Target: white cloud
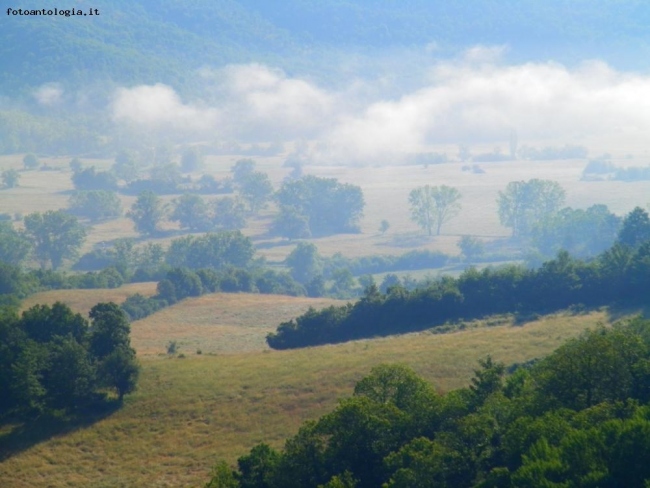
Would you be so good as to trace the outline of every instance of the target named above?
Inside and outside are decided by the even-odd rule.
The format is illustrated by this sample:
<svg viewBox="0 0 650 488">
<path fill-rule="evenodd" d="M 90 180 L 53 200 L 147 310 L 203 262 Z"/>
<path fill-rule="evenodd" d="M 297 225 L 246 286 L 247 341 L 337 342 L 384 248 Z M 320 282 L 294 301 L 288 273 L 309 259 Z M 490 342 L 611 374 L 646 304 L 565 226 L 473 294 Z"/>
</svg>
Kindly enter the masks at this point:
<svg viewBox="0 0 650 488">
<path fill-rule="evenodd" d="M 337 156 L 353 155 L 360 159 L 375 159 L 400 153 L 418 151 L 433 143 L 483 142 L 488 143 L 507 141 L 509 132 L 514 129 L 519 133 L 520 141 L 567 143 L 582 143 L 586 141 L 607 141 L 611 144 L 635 144 L 643 142 L 650 129 L 650 76 L 616 72 L 601 62 L 588 62 L 573 71 L 556 63 L 532 63 L 513 66 L 503 66 L 491 63 L 469 61 L 465 58 L 461 63 L 441 63 L 434 68 L 432 84 L 392 101 L 378 101 L 369 105 L 363 113 L 345 120 L 327 136 L 336 148 Z"/>
<path fill-rule="evenodd" d="M 185 104 L 171 87 L 161 84 L 151 85 L 143 85 L 132 88 L 121 88 L 116 92 L 112 109 L 114 120 L 119 122 L 128 121 L 151 129 L 162 128 L 168 128 L 188 130 L 201 130 L 215 123 L 218 119 L 218 113 L 214 108 L 198 107 L 191 104 Z"/>
<path fill-rule="evenodd" d="M 587 144 L 591 141 L 615 144 L 644 144 L 650 129 L 650 77 L 640 74 L 619 72 L 600 62 L 587 62 L 573 69 L 553 62 L 505 65 L 500 60 L 505 47 L 477 47 L 469 50 L 457 60 L 433 63 L 429 80 L 419 87 L 390 98 L 375 84 L 350 79 L 349 88 L 339 91 L 327 90 L 307 80 L 288 76 L 281 71 L 257 64 L 229 66 L 218 70 L 203 69 L 200 74 L 206 86 L 204 102 L 185 102 L 169 87 L 164 85 L 142 86 L 118 91 L 112 108 L 115 121 L 129 121 L 148 127 L 178 127 L 252 141 L 312 139 L 319 140 L 323 159 L 339 162 L 359 160 L 376 162 L 397 157 L 401 154 L 427 150 L 432 144 L 480 143 L 491 144 L 507 143 L 510 132 L 516 129 L 521 143 Z"/>
<path fill-rule="evenodd" d="M 46 83 L 34 91 L 34 96 L 39 103 L 46 106 L 52 106 L 61 103 L 63 96 L 63 89 L 60 84 L 56 83 Z"/>
</svg>

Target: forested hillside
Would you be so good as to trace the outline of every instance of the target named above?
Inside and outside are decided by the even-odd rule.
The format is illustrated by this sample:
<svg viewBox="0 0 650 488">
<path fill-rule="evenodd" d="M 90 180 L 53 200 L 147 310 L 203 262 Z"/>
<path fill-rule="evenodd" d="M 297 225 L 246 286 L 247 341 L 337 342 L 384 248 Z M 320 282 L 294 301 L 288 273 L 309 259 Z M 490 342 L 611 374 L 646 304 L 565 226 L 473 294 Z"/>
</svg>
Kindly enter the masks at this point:
<svg viewBox="0 0 650 488">
<path fill-rule="evenodd" d="M 488 357 L 481 361 L 469 386 L 440 397 L 432 386 L 403 365 L 384 365 L 376 368 L 354 387 L 354 396 L 341 401 L 336 408 L 316 421 L 308 422 L 278 451 L 265 444 L 259 444 L 239 459 L 235 471 L 224 462 L 217 464 L 206 488 L 235 487 L 279 488 L 287 486 L 357 488 L 473 487 L 478 488 L 541 487 L 645 487 L 650 479 L 647 462 L 650 434 L 648 395 L 648 320 L 637 319 L 609 328 L 600 327 L 566 343 L 546 358 L 513 368 L 507 377 L 505 366 Z"/>
<path fill-rule="evenodd" d="M 590 58 L 603 59 L 618 67 L 646 69 L 650 45 L 647 31 L 648 11 L 643 2 L 585 1 L 554 0 L 542 3 L 529 0 L 521 2 L 477 1 L 454 3 L 438 1 L 413 0 L 408 2 L 332 1 L 319 2 L 303 0 L 280 2 L 261 2 L 254 0 L 187 1 L 177 0 L 151 1 L 98 0 L 91 5 L 101 13 L 94 17 L 30 16 L 7 16 L 4 11 L 0 36 L 0 92 L 7 96 L 26 96 L 35 87 L 50 81 L 76 87 L 110 83 L 165 83 L 184 93 L 193 91 L 196 81 L 191 71 L 204 66 L 219 67 L 229 63 L 261 62 L 334 82 L 332 71 L 349 70 L 351 65 L 331 64 L 337 53 L 355 52 L 369 55 L 378 50 L 429 46 L 437 55 L 448 56 L 474 45 L 507 45 L 513 60 L 550 59 L 571 63 Z M 37 8 L 28 1 L 14 3 L 10 8 Z M 54 2 L 43 2 L 38 8 L 62 7 Z M 369 66 L 360 62 L 356 70 Z"/>
</svg>

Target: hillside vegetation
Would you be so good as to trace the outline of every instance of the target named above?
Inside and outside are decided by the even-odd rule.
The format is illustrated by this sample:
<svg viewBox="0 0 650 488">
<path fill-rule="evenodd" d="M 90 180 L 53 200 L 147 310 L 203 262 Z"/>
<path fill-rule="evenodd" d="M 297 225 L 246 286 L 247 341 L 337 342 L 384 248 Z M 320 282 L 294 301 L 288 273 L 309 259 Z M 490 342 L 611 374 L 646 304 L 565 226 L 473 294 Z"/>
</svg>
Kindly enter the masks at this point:
<svg viewBox="0 0 650 488">
<path fill-rule="evenodd" d="M 33 88 L 44 83 L 57 82 L 69 87 L 94 86 L 95 97 L 108 95 L 101 91 L 112 83 L 131 84 L 163 82 L 185 93 L 195 91 L 198 80 L 187 72 L 205 66 L 219 67 L 229 63 L 265 62 L 291 71 L 299 70 L 332 80 L 331 72 L 338 70 L 335 59 L 346 51 L 373 52 L 377 50 L 435 43 L 444 55 L 477 44 L 512 44 L 513 57 L 520 59 L 547 59 L 550 51 L 568 63 L 597 56 L 636 68 L 648 66 L 643 55 L 649 47 L 646 29 L 647 10 L 641 2 L 598 1 L 595 9 L 593 3 L 556 0 L 542 4 L 532 1 L 512 3 L 476 1 L 457 3 L 419 0 L 407 2 L 333 1 L 319 2 L 292 0 L 278 4 L 247 0 L 207 1 L 153 0 L 119 1 L 97 0 L 93 5 L 101 14 L 93 17 L 41 17 L 4 16 L 0 43 L 0 55 L 4 68 L 0 76 L 0 87 L 4 94 L 28 96 Z M 34 9 L 33 5 L 23 1 L 12 3 L 11 8 Z M 62 7 L 46 0 L 38 8 Z M 632 46 L 635 56 L 627 54 Z"/>
<path fill-rule="evenodd" d="M 339 345 L 280 352 L 270 351 L 220 356 L 198 355 L 186 350 L 186 358 L 143 359 L 138 391 L 126 398 L 122 409 L 91 425 L 36 425 L 27 430 L 6 434 L 12 427 L 5 427 L 5 435 L 0 438 L 0 451 L 4 460 L 0 465 L 0 477 L 7 486 L 17 487 L 110 486 L 197 486 L 207 481 L 211 465 L 221 458 L 232 462 L 258 442 L 267 442 L 278 449 L 286 438 L 294 434 L 303 421 L 316 418 L 333 408 L 339 399 L 350 395 L 354 384 L 380 363 L 402 363 L 412 367 L 442 392 L 467 385 L 478 360 L 489 355 L 507 364 L 520 363 L 548 354 L 568 338 L 574 337 L 587 327 L 609 318 L 604 311 L 586 315 L 560 315 L 545 317 L 522 326 L 507 323 L 486 328 L 487 322 L 468 323 L 469 330 L 440 335 L 425 332 L 386 339 L 366 340 Z M 132 328 L 137 336 L 138 322 Z M 268 304 L 259 308 L 268 310 Z"/>
</svg>

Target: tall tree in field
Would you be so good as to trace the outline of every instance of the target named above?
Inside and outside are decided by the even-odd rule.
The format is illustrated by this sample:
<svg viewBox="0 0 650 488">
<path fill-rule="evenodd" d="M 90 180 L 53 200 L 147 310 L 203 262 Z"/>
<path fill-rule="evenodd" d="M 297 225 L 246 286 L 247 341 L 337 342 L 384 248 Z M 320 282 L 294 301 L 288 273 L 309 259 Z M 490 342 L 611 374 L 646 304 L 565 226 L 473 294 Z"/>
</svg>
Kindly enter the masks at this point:
<svg viewBox="0 0 650 488">
<path fill-rule="evenodd" d="M 20 178 L 20 174 L 14 169 L 10 169 L 2 172 L 1 176 L 3 184 L 7 188 L 13 188 L 18 186 L 18 182 Z"/>
<path fill-rule="evenodd" d="M 25 155 L 23 159 L 23 162 L 25 169 L 34 169 L 38 167 L 39 165 L 39 161 L 37 157 L 33 154 L 31 153 L 26 155 Z"/>
<path fill-rule="evenodd" d="M 78 221 L 76 217 L 62 211 L 48 211 L 44 213 L 34 213 L 25 217 L 25 232 L 32 240 L 35 253 L 43 268 L 49 260 L 53 269 L 59 268 L 65 259 L 75 257 L 86 236 L 86 230 Z"/>
<path fill-rule="evenodd" d="M 27 256 L 31 249 L 31 244 L 25 235 L 15 230 L 10 222 L 4 221 L 0 223 L 0 262 L 7 263 L 13 265 L 19 265 Z"/>
<path fill-rule="evenodd" d="M 563 188 L 556 182 L 548 180 L 532 179 L 527 182 L 523 181 L 510 182 L 504 191 L 499 192 L 498 203 L 500 220 L 503 226 L 512 228 L 513 237 L 528 236 L 534 224 L 538 223 L 551 216 L 561 208 L 564 202 L 566 194 Z"/>
<path fill-rule="evenodd" d="M 114 388 L 121 402 L 124 395 L 135 389 L 139 371 L 139 367 L 136 360 L 135 350 L 130 347 L 130 324 L 124 311 L 114 303 L 99 303 L 92 308 L 89 314 L 92 321 L 90 329 L 89 346 L 90 351 L 98 363 L 98 372 L 104 386 Z"/>
<path fill-rule="evenodd" d="M 459 202 L 461 195 L 459 191 L 455 188 L 444 185 L 433 187 L 428 185 L 412 190 L 409 196 L 409 202 L 411 206 L 411 218 L 431 235 L 434 227 L 436 231 L 436 235 L 440 235 L 442 225 L 457 215 L 460 210 L 461 206 Z"/>
<path fill-rule="evenodd" d="M 204 162 L 203 156 L 201 150 L 197 147 L 188 147 L 183 151 L 181 159 L 181 167 L 182 171 L 186 173 L 199 170 L 203 166 Z"/>
<path fill-rule="evenodd" d="M 198 195 L 190 194 L 185 194 L 173 201 L 174 207 L 171 216 L 171 220 L 178 221 L 181 227 L 194 231 L 208 230 L 211 226 L 210 219 L 208 213 L 208 206 L 204 200 Z"/>
<path fill-rule="evenodd" d="M 164 205 L 158 196 L 154 193 L 150 191 L 143 191 L 138 197 L 127 216 L 133 220 L 138 231 L 143 234 L 154 234 L 157 230 L 157 226 L 164 216 L 165 212 Z"/>
<path fill-rule="evenodd" d="M 274 224 L 274 231 L 287 237 L 297 237 L 294 232 L 299 226 L 294 226 L 300 218 L 307 224 L 306 232 L 315 235 L 327 235 L 346 232 L 357 232 L 359 220 L 363 214 L 365 203 L 361 188 L 355 185 L 340 183 L 335 179 L 323 178 L 309 175 L 296 180 L 285 182 L 276 194 L 276 198 L 280 209 L 280 213 Z M 291 223 L 287 228 L 286 223 Z"/>
<path fill-rule="evenodd" d="M 237 184 L 241 184 L 245 178 L 251 174 L 255 171 L 256 163 L 251 159 L 247 158 L 238 160 L 235 164 L 231 169 L 231 173 L 233 174 L 233 181 Z"/>
<path fill-rule="evenodd" d="M 243 199 L 247 202 L 251 212 L 256 213 L 265 207 L 273 194 L 273 187 L 267 174 L 262 172 L 252 172 L 243 178 L 240 184 L 240 193 Z"/>
</svg>

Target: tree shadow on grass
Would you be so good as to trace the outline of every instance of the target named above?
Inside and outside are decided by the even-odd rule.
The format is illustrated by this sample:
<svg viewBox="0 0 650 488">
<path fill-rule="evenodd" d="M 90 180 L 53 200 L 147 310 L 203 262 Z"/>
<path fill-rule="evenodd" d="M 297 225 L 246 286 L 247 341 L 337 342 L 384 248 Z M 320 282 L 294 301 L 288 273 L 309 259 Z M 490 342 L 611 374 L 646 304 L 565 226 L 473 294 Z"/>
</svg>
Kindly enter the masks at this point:
<svg viewBox="0 0 650 488">
<path fill-rule="evenodd" d="M 80 429 L 86 428 L 103 419 L 108 417 L 121 408 L 122 404 L 116 399 L 98 403 L 72 414 L 60 415 L 44 415 L 32 420 L 13 423 L 13 428 L 5 424 L 7 432 L 0 435 L 0 463 L 40 443 L 55 437 L 65 435 Z M 3 425 L 0 424 L 0 433 L 3 429 Z"/>
<path fill-rule="evenodd" d="M 405 248 L 413 248 L 422 246 L 431 243 L 435 236 L 430 236 L 417 232 L 419 233 L 409 233 L 395 234 L 386 237 L 384 242 L 378 243 L 375 245 L 380 246 L 396 247 Z"/>
<path fill-rule="evenodd" d="M 650 317 L 650 305 L 641 305 L 619 304 L 610 305 L 607 310 L 608 322 L 613 323 L 622 319 L 628 318 L 640 315 L 646 318 Z"/>
</svg>

